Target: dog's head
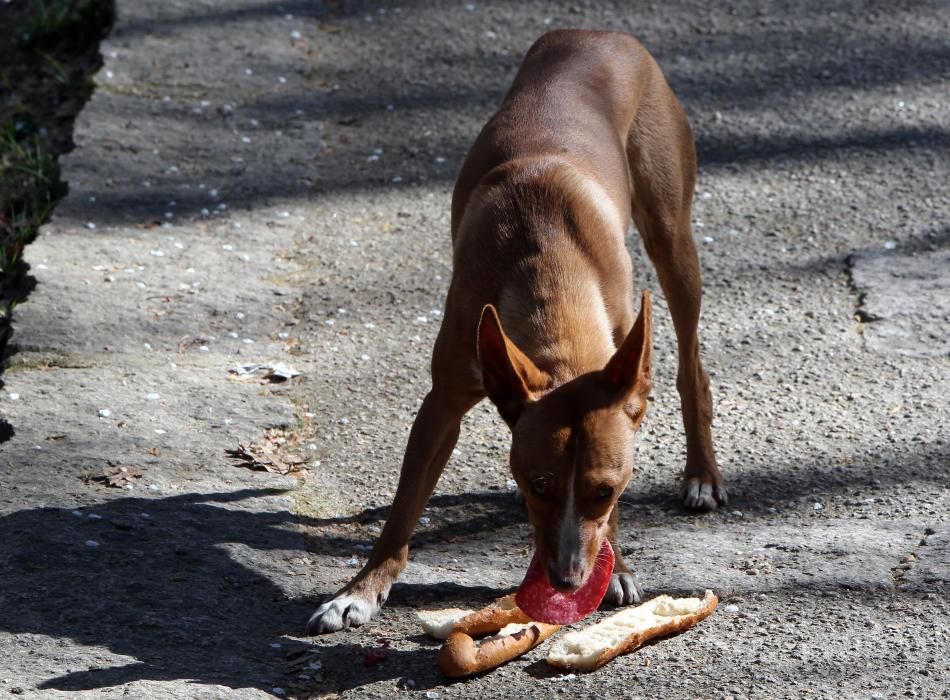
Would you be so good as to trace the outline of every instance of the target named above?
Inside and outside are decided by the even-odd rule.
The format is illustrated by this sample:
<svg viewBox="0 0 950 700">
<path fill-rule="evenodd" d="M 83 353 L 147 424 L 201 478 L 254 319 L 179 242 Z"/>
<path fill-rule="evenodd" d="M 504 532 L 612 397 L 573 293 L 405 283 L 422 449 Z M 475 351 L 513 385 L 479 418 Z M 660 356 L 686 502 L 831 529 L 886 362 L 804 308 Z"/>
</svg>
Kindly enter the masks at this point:
<svg viewBox="0 0 950 700">
<path fill-rule="evenodd" d="M 512 430 L 511 467 L 515 479 L 523 493 L 533 529 L 537 552 L 545 567 L 552 587 L 569 592 L 583 586 L 590 574 L 607 533 L 610 515 L 634 470 L 634 435 L 644 416 L 651 385 L 652 322 L 649 293 L 644 293 L 639 316 L 627 337 L 602 369 L 585 374 L 551 390 L 548 378 L 506 335 L 494 307 L 484 308 L 478 330 L 478 357 L 486 392 Z"/>
</svg>

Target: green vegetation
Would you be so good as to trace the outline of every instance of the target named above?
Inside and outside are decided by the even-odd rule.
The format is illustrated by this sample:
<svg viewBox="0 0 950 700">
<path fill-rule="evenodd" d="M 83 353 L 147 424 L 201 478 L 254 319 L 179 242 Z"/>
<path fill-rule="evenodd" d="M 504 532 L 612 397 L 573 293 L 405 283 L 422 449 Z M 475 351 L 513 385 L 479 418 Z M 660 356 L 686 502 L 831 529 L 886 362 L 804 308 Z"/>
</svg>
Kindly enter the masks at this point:
<svg viewBox="0 0 950 700">
<path fill-rule="evenodd" d="M 24 247 L 34 239 L 40 226 L 48 220 L 56 204 L 66 194 L 66 186 L 60 179 L 57 157 L 72 148 L 72 130 L 75 117 L 92 92 L 92 76 L 101 64 L 98 48 L 101 39 L 111 27 L 114 14 L 113 0 L 30 0 L 0 4 L 0 26 L 14 28 L 0 40 L 0 353 L 8 340 L 11 310 L 29 293 L 28 269 L 22 258 Z"/>
</svg>

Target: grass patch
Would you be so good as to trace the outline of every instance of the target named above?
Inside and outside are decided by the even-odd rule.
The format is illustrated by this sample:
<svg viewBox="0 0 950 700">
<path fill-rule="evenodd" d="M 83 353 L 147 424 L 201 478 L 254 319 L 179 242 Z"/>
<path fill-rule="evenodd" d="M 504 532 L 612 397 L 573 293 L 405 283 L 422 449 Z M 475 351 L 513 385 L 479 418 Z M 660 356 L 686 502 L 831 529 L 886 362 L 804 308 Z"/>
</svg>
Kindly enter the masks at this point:
<svg viewBox="0 0 950 700">
<path fill-rule="evenodd" d="M 4 27 L 4 40 L 0 42 L 0 353 L 4 352 L 10 333 L 10 322 L 13 309 L 30 292 L 28 269 L 23 260 L 23 249 L 36 237 L 39 227 L 48 221 L 54 207 L 68 190 L 60 178 L 58 157 L 73 148 L 72 135 L 74 119 L 92 92 L 92 76 L 100 66 L 99 43 L 111 27 L 114 16 L 114 0 L 29 0 L 25 2 L 0 3 L 0 26 Z"/>
</svg>

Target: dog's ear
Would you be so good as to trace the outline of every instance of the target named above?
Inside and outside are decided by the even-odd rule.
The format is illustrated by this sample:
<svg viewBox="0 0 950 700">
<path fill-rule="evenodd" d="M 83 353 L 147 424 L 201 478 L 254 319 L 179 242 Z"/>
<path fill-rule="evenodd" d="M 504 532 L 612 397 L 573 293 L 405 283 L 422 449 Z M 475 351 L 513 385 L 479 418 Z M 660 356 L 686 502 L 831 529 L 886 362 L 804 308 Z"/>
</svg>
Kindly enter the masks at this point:
<svg viewBox="0 0 950 700">
<path fill-rule="evenodd" d="M 535 398 L 534 392 L 546 386 L 548 378 L 505 334 L 496 310 L 492 305 L 486 305 L 482 311 L 477 334 L 477 355 L 485 390 L 489 398 L 496 406 L 501 416 L 512 427 L 527 403 Z"/>
<path fill-rule="evenodd" d="M 638 425 L 645 412 L 647 398 L 652 388 L 652 306 L 649 292 L 643 291 L 640 312 L 627 337 L 608 362 L 602 372 L 603 377 L 611 390 L 624 405 L 624 409 Z"/>
</svg>

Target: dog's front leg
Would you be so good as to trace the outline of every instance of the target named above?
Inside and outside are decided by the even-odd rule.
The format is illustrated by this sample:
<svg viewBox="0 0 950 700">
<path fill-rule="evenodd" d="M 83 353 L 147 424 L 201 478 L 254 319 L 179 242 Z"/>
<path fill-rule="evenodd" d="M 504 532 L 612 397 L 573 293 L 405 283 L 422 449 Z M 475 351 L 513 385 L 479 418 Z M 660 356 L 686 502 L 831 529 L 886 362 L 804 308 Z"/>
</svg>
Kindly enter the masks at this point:
<svg viewBox="0 0 950 700">
<path fill-rule="evenodd" d="M 319 606 L 307 624 L 307 634 L 320 634 L 367 623 L 386 600 L 392 584 L 405 567 L 408 555 L 408 544 L 416 523 L 438 480 L 457 442 L 461 418 L 475 402 L 461 401 L 446 393 L 434 389 L 428 393 L 412 426 L 393 504 L 382 532 L 367 563 L 359 573 L 330 600 Z"/>
</svg>

